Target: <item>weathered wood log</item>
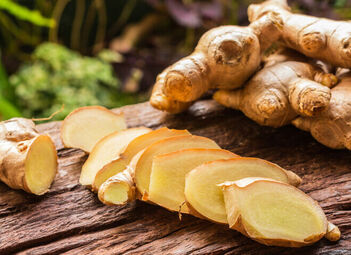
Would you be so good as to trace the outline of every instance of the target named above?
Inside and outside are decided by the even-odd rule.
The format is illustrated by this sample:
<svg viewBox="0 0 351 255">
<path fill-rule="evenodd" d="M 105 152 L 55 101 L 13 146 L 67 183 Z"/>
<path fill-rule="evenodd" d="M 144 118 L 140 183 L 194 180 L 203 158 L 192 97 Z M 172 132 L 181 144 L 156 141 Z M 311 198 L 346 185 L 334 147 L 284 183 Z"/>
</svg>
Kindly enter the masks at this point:
<svg viewBox="0 0 351 255">
<path fill-rule="evenodd" d="M 60 122 L 39 125 L 39 131 L 50 135 L 54 140 L 59 153 L 59 173 L 50 191 L 40 198 L 20 191 L 12 190 L 0 183 L 0 254 L 8 254 L 18 252 L 24 254 L 97 254 L 101 253 L 122 254 L 280 254 L 296 254 L 297 250 L 273 247 L 266 247 L 255 242 L 226 227 L 185 215 L 180 222 L 177 215 L 159 207 L 139 202 L 120 207 L 111 207 L 101 204 L 93 193 L 78 184 L 80 169 L 87 156 L 83 151 L 72 149 L 64 149 L 59 137 Z M 344 150 L 331 150 L 315 142 L 310 135 L 291 126 L 276 129 L 259 126 L 237 111 L 225 109 L 211 100 L 198 102 L 184 114 L 172 116 L 155 110 L 147 103 L 123 107 L 114 111 L 124 111 L 129 127 L 144 126 L 155 128 L 163 126 L 180 129 L 189 129 L 192 133 L 212 138 L 222 147 L 240 155 L 260 157 L 274 162 L 285 168 L 296 172 L 303 178 L 302 189 L 318 201 L 325 211 L 328 219 L 339 226 L 342 233 L 342 239 L 335 244 L 324 239 L 312 246 L 298 249 L 298 254 L 351 254 L 351 152 Z"/>
</svg>

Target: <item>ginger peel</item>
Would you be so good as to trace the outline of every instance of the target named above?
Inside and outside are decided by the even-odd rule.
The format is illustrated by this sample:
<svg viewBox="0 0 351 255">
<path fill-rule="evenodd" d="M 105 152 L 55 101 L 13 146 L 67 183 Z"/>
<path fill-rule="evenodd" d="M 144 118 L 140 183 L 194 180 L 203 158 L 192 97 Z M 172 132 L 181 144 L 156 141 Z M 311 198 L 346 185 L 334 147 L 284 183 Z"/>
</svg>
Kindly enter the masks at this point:
<svg viewBox="0 0 351 255">
<path fill-rule="evenodd" d="M 274 14 L 282 18 L 282 28 L 278 31 L 280 34 L 279 39 L 285 46 L 296 50 L 309 57 L 322 60 L 338 67 L 351 68 L 351 27 L 349 21 L 337 21 L 324 18 L 315 17 L 301 14 L 296 14 L 291 12 L 286 0 L 270 0 L 257 4 L 251 4 L 248 9 L 248 15 L 250 23 L 261 19 L 266 15 L 268 19 Z"/>
<path fill-rule="evenodd" d="M 341 82 L 331 89 L 331 100 L 328 108 L 315 117 L 305 117 L 301 116 L 293 120 L 292 123 L 296 127 L 305 131 L 309 131 L 316 140 L 329 148 L 338 149 L 345 149 L 351 150 L 351 111 L 350 107 L 351 103 L 351 71 L 338 76 Z"/>
<path fill-rule="evenodd" d="M 281 18 L 273 13 L 269 18 L 265 17 L 251 24 L 247 27 L 231 26 L 223 26 L 212 29 L 205 33 L 199 41 L 197 46 L 192 54 L 180 60 L 164 70 L 157 78 L 150 101 L 151 105 L 158 109 L 173 113 L 178 113 L 185 110 L 190 106 L 192 102 L 199 98 L 208 90 L 217 88 L 226 89 L 232 89 L 240 87 L 259 67 L 261 59 L 261 53 L 267 48 L 278 38 L 278 31 L 281 26 Z"/>
<path fill-rule="evenodd" d="M 291 61 L 285 58 L 283 62 L 272 63 L 268 57 L 267 62 L 270 64 L 258 72 L 245 84 L 244 88 L 231 91 L 227 90 L 219 90 L 214 95 L 214 99 L 224 106 L 240 110 L 247 116 L 261 125 L 265 125 L 274 127 L 278 127 L 289 124 L 298 114 L 304 116 L 314 116 L 318 114 L 328 107 L 331 95 L 329 87 L 334 86 L 338 79 L 332 74 L 324 73 L 318 66 L 307 62 Z"/>
</svg>

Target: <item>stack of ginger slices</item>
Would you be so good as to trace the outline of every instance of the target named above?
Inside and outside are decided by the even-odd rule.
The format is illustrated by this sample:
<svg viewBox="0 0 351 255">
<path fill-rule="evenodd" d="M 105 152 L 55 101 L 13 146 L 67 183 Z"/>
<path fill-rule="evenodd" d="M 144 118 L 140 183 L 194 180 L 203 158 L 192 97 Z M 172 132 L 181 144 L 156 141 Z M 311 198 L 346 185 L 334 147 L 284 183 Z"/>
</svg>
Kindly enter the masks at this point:
<svg viewBox="0 0 351 255">
<path fill-rule="evenodd" d="M 335 241 L 340 238 L 340 230 L 328 221 L 323 211 L 316 201 L 297 188 L 302 180 L 294 173 L 284 169 L 275 164 L 259 158 L 242 157 L 223 149 L 214 141 L 209 138 L 193 135 L 188 130 L 177 130 L 164 127 L 154 130 L 145 127 L 127 128 L 123 113 L 117 114 L 102 107 L 91 106 L 77 109 L 67 116 L 62 125 L 61 136 L 63 143 L 66 147 L 79 148 L 87 152 L 89 156 L 82 168 L 80 183 L 97 192 L 100 201 L 108 205 L 123 205 L 137 199 L 158 205 L 175 212 L 189 214 L 215 222 L 225 224 L 258 242 L 267 245 L 291 247 L 299 247 L 313 244 L 323 237 Z"/>
</svg>

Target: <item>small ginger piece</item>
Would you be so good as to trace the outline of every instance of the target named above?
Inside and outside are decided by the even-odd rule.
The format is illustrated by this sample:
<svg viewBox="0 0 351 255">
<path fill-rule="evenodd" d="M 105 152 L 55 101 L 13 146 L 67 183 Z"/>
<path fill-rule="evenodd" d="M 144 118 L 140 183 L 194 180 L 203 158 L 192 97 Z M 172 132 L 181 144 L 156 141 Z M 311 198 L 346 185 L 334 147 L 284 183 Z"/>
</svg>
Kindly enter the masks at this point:
<svg viewBox="0 0 351 255">
<path fill-rule="evenodd" d="M 334 241 L 334 242 L 339 240 L 341 236 L 341 232 L 340 232 L 339 228 L 332 223 L 330 222 L 328 222 L 327 232 L 325 236 L 325 238 L 326 238 L 330 241 Z"/>
<path fill-rule="evenodd" d="M 108 135 L 103 138 L 95 145 L 86 161 L 83 166 L 82 169 L 79 182 L 83 185 L 91 186 L 93 182 L 97 172 L 105 165 L 109 163 L 113 160 L 120 156 L 120 155 L 129 143 L 135 138 L 151 131 L 151 129 L 144 127 L 140 127 L 138 128 L 132 128 L 121 131 L 118 131 Z"/>
<path fill-rule="evenodd" d="M 190 135 L 180 136 L 167 138 L 160 141 L 154 143 L 145 149 L 138 161 L 135 168 L 135 180 L 136 186 L 139 192 L 143 196 L 143 200 L 148 200 L 150 177 L 152 169 L 152 163 L 155 156 L 156 156 L 173 152 L 183 149 L 193 148 L 216 149 L 220 149 L 220 147 L 212 140 L 208 138 L 198 136 Z"/>
<path fill-rule="evenodd" d="M 203 35 L 200 39 L 197 46 L 192 54 L 180 60 L 164 70 L 157 78 L 150 100 L 151 105 L 156 108 L 162 110 L 172 113 L 177 113 L 185 110 L 190 106 L 192 102 L 199 98 L 206 92 L 211 89 L 232 89 L 240 87 L 259 67 L 261 59 L 261 53 L 271 45 L 276 40 L 280 34 L 279 30 L 282 24 L 279 15 L 272 14 L 264 17 L 256 22 L 251 23 L 248 27 L 232 26 L 221 26 L 210 30 Z"/>
<path fill-rule="evenodd" d="M 315 17 L 301 14 L 295 14 L 291 12 L 286 0 L 270 0 L 259 4 L 251 4 L 248 9 L 248 15 L 250 22 L 256 23 L 264 17 L 268 19 L 273 16 L 279 16 L 282 20 L 282 25 L 278 33 L 280 33 L 279 40 L 286 46 L 296 50 L 311 58 L 323 60 L 335 66 L 349 68 L 351 67 L 351 27 L 349 21 L 337 21 L 324 18 Z"/>
<path fill-rule="evenodd" d="M 55 146 L 50 137 L 46 135 L 39 135 L 32 120 L 20 118 L 14 118 L 6 121 L 0 122 L 0 180 L 13 189 L 21 189 L 27 192 L 37 195 L 41 195 L 47 192 L 54 179 L 57 172 L 57 154 Z"/>
<path fill-rule="evenodd" d="M 248 177 L 259 177 L 270 178 L 297 186 L 301 183 L 301 179 L 297 175 L 290 171 L 285 170 L 277 165 L 262 159 L 240 157 L 238 158 L 212 161 L 201 165 L 190 171 L 186 177 L 184 193 L 186 198 L 187 204 L 190 209 L 191 213 L 197 216 L 203 217 L 215 222 L 222 223 L 227 223 L 227 218 L 222 191 L 217 185 L 229 181 L 234 181 Z"/>
<path fill-rule="evenodd" d="M 345 149 L 351 150 L 351 77 L 351 71 L 340 76 L 339 75 L 340 83 L 331 89 L 331 99 L 329 108 L 322 112 L 317 117 L 299 117 L 292 121 L 293 125 L 300 129 L 311 132 L 312 136 L 319 142 L 328 147 L 335 149 Z"/>
<path fill-rule="evenodd" d="M 134 201 L 136 198 L 136 192 L 134 180 L 134 172 L 136 164 L 138 161 L 144 150 L 139 151 L 132 159 L 126 169 L 114 175 L 109 178 L 102 184 L 98 190 L 98 196 L 100 201 L 107 205 L 124 205 L 131 201 Z"/>
<path fill-rule="evenodd" d="M 292 61 L 282 61 L 265 67 L 254 75 L 245 85 L 244 88 L 231 91 L 227 90 L 219 90 L 213 96 L 216 101 L 225 106 L 242 111 L 245 115 L 261 125 L 277 127 L 290 124 L 292 120 L 299 115 L 306 116 L 314 116 L 325 110 L 329 106 L 331 95 L 329 87 L 335 86 L 337 79 L 333 74 L 325 73 L 317 66 L 306 62 Z M 276 58 L 273 54 L 272 58 Z"/>
<path fill-rule="evenodd" d="M 227 159 L 237 157 L 237 155 L 229 151 L 221 149 L 205 149 L 198 148 L 194 149 L 185 149 L 153 157 L 152 170 L 150 178 L 149 195 L 148 199 L 152 202 L 173 211 L 178 211 L 184 213 L 189 213 L 189 209 L 185 203 L 184 189 L 185 183 L 185 178 L 186 174 L 196 167 L 206 162 L 222 159 Z"/>
<path fill-rule="evenodd" d="M 341 236 L 337 234 L 338 230 L 333 224 L 329 224 L 323 211 L 316 201 L 298 189 L 285 183 L 270 179 L 260 178 L 247 178 L 232 182 L 227 182 L 220 185 L 223 190 L 225 205 L 228 219 L 229 227 L 236 230 L 258 242 L 270 246 L 299 247 L 313 244 L 319 240 L 324 236 L 328 237 L 332 240 L 336 240 Z"/>
<path fill-rule="evenodd" d="M 78 148 L 90 153 L 96 143 L 105 136 L 114 132 L 126 129 L 126 125 L 123 113 L 117 114 L 101 106 L 89 106 L 78 108 L 71 112 L 64 120 L 61 129 L 61 138 L 65 147 L 72 148 Z"/>
<path fill-rule="evenodd" d="M 187 130 L 181 130 L 169 129 L 164 127 L 159 129 L 152 131 L 137 137 L 131 141 L 118 158 L 105 165 L 103 168 L 98 171 L 95 177 L 94 182 L 92 187 L 94 191 L 98 191 L 100 186 L 108 179 L 113 176 L 120 172 L 124 171 L 131 161 L 136 154 L 150 145 L 165 138 L 178 136 L 191 135 Z M 126 172 L 126 177 L 128 174 Z"/>
</svg>

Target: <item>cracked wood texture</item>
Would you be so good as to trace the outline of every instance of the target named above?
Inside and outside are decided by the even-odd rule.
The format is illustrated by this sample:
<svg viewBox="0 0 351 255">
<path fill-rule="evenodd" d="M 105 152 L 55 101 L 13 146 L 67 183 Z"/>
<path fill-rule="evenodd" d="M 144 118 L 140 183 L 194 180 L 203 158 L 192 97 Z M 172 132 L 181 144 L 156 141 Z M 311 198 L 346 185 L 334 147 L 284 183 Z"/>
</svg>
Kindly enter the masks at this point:
<svg viewBox="0 0 351 255">
<path fill-rule="evenodd" d="M 185 114 L 172 116 L 155 110 L 147 103 L 128 106 L 113 111 L 124 111 L 129 127 L 146 126 L 154 129 L 164 126 L 179 129 L 188 129 L 194 134 L 212 138 L 222 147 L 243 156 L 259 157 L 273 162 L 300 175 L 304 179 L 300 188 L 318 201 L 323 208 L 329 220 L 338 225 L 342 233 L 340 242 L 333 243 L 324 239 L 312 246 L 296 249 L 263 246 L 222 225 L 212 223 L 186 215 L 179 222 L 178 215 L 159 207 L 138 201 L 122 207 L 106 206 L 99 202 L 96 195 L 78 183 L 81 166 L 87 157 L 84 152 L 74 149 L 64 149 L 59 137 L 61 122 L 53 122 L 37 126 L 41 133 L 47 133 L 54 139 L 59 155 L 59 172 L 49 192 L 43 196 L 37 197 L 21 191 L 10 190 L 5 184 L 0 183 L 0 254 L 7 254 L 146 254 L 287 254 L 351 254 L 351 152 L 344 150 L 331 150 L 315 142 L 310 135 L 291 126 L 276 129 L 257 125 L 239 112 L 224 108 L 209 99 L 195 103 Z"/>
</svg>

